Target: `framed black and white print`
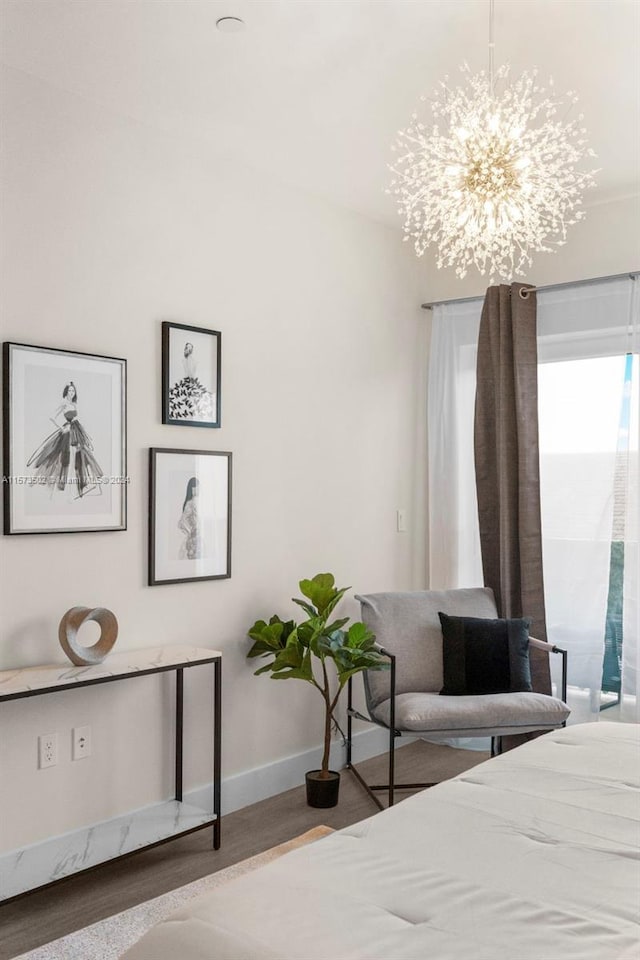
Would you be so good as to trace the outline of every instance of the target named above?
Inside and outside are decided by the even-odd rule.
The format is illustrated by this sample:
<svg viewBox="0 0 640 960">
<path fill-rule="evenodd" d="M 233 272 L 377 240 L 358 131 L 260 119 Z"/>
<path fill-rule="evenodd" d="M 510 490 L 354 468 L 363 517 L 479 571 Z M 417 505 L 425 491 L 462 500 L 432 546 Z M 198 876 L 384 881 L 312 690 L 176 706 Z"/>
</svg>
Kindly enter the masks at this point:
<svg viewBox="0 0 640 960">
<path fill-rule="evenodd" d="M 3 432 L 4 462 L 4 534 L 63 533 L 126 530 L 127 476 L 126 469 L 126 360 L 71 351 L 5 342 L 3 350 L 4 377 Z"/>
<path fill-rule="evenodd" d="M 149 543 L 149 585 L 227 578 L 231 577 L 231 453 L 197 450 L 150 448 Z"/>
<path fill-rule="evenodd" d="M 162 323 L 162 423 L 167 424 L 216 428 L 221 426 L 221 332 L 169 322 Z"/>
</svg>

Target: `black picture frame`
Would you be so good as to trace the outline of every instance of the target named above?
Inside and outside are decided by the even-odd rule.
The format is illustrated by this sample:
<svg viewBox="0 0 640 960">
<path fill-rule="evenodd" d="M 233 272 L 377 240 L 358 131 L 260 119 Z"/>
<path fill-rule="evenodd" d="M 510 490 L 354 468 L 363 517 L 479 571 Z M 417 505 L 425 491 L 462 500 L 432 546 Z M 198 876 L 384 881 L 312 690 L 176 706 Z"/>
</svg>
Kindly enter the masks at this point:
<svg viewBox="0 0 640 960">
<path fill-rule="evenodd" d="M 221 360 L 222 352 L 220 331 L 167 321 L 162 322 L 162 424 L 215 428 L 221 427 Z"/>
<path fill-rule="evenodd" d="M 148 582 L 148 586 L 231 578 L 232 509 L 232 452 L 153 447 L 149 449 Z"/>
<path fill-rule="evenodd" d="M 4 341 L 3 346 L 3 531 L 5 535 L 111 532 L 127 530 L 127 359 L 58 348 Z M 93 516 L 85 507 L 95 500 L 96 509 Z M 82 513 L 73 504 L 82 500 Z"/>
</svg>

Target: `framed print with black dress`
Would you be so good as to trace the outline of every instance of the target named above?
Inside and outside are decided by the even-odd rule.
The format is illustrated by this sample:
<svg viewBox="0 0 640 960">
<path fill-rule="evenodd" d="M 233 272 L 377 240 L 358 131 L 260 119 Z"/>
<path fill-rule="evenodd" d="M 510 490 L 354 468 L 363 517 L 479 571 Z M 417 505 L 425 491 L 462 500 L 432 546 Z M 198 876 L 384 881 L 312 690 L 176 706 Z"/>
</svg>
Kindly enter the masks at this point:
<svg viewBox="0 0 640 960">
<path fill-rule="evenodd" d="M 3 439 L 4 453 L 4 534 L 64 533 L 126 530 L 127 485 L 126 464 L 126 360 L 71 351 L 4 342 L 4 371 Z"/>
<path fill-rule="evenodd" d="M 215 451 L 151 448 L 149 470 L 149 586 L 191 581 L 230 578 L 231 572 L 231 453 Z"/>
<path fill-rule="evenodd" d="M 221 332 L 169 322 L 162 323 L 162 422 L 166 424 L 215 428 L 221 426 Z"/>
</svg>

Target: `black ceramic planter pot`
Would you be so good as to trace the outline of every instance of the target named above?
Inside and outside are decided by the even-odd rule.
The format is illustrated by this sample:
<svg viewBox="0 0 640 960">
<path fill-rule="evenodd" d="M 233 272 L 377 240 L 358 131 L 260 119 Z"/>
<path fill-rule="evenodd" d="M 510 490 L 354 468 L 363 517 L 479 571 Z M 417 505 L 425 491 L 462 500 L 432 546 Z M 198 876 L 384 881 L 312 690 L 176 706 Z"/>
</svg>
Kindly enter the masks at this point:
<svg viewBox="0 0 640 960">
<path fill-rule="evenodd" d="M 307 801 L 309 806 L 317 808 L 327 808 L 336 806 L 338 802 L 340 779 L 340 773 L 335 771 L 329 771 L 329 777 L 326 779 L 320 779 L 321 770 L 312 770 L 305 774 L 306 783 Z"/>
</svg>

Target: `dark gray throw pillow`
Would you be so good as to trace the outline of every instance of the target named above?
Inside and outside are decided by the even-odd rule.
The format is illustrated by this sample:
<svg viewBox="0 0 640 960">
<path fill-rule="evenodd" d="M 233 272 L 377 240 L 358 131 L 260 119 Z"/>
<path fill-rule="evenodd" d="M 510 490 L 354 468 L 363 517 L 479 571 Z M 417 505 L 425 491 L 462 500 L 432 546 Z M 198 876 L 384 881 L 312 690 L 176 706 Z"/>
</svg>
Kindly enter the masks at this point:
<svg viewBox="0 0 640 960">
<path fill-rule="evenodd" d="M 444 684 L 440 694 L 451 696 L 528 691 L 532 690 L 529 656 L 529 619 L 486 619 L 450 616 L 439 612 L 443 635 L 443 666 Z"/>
</svg>

